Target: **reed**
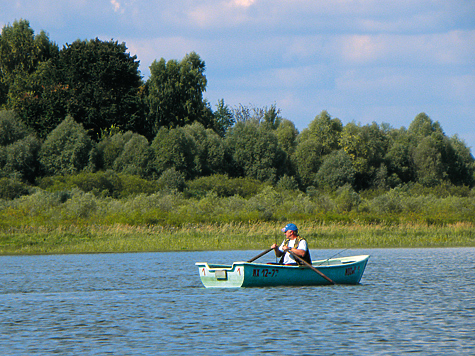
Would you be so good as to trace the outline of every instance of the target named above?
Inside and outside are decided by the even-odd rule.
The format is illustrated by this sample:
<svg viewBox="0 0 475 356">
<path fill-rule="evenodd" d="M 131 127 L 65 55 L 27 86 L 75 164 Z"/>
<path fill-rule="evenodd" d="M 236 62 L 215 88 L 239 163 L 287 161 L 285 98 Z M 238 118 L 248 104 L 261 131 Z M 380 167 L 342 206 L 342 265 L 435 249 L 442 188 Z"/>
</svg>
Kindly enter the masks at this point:
<svg viewBox="0 0 475 356">
<path fill-rule="evenodd" d="M 0 232 L 0 255 L 30 254 L 106 253 L 119 252 L 185 251 L 210 250 L 265 250 L 274 242 L 281 242 L 283 235 L 280 231 L 283 223 L 271 222 L 253 223 L 191 224 L 180 226 L 136 226 L 117 224 L 111 226 L 103 225 L 78 225 L 51 227 L 23 227 Z M 368 226 L 356 224 L 341 224 L 298 221 L 301 231 L 301 235 L 307 238 L 311 249 L 371 248 L 396 247 L 440 247 L 475 246 L 475 237 L 472 232 L 474 225 L 467 223 L 459 223 L 442 227 L 422 225 L 408 225 L 386 226 L 382 225 Z"/>
</svg>

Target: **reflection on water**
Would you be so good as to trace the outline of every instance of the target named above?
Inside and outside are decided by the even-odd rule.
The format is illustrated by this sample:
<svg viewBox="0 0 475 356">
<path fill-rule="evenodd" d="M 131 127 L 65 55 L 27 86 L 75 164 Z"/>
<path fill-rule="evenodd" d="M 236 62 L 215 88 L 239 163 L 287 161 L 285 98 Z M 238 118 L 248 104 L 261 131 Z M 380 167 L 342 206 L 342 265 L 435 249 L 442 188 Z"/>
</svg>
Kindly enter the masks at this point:
<svg viewBox="0 0 475 356">
<path fill-rule="evenodd" d="M 261 251 L 194 252 L 0 257 L 0 351 L 2 355 L 89 354 L 96 355 L 235 354 L 258 355 L 270 353 L 277 355 L 307 354 L 312 355 L 399 355 L 409 353 L 425 355 L 474 355 L 475 350 L 475 270 L 473 247 L 449 249 L 396 249 L 346 250 L 343 255 L 371 254 L 361 285 L 353 286 L 288 287 L 207 290 L 201 284 L 195 262 L 228 263 L 253 257 Z M 316 250 L 311 252 L 315 260 L 335 255 L 336 250 Z M 273 261 L 270 253 L 259 261 Z"/>
</svg>

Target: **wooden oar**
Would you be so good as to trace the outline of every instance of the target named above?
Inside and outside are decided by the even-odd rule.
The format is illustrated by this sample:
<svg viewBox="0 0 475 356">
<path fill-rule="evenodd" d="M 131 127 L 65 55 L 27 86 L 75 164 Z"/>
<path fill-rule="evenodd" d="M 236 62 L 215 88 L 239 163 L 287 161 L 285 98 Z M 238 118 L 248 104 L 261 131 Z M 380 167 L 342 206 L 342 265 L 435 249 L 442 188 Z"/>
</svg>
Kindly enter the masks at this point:
<svg viewBox="0 0 475 356">
<path fill-rule="evenodd" d="M 336 284 L 332 280 L 320 271 L 314 267 L 306 261 L 296 254 L 291 251 L 292 250 L 286 250 L 295 258 L 296 258 L 302 262 L 311 269 L 317 273 L 332 284 Z"/>
<path fill-rule="evenodd" d="M 272 250 L 274 249 L 270 248 L 269 249 L 263 252 L 251 259 L 247 261 L 248 263 L 252 262 L 257 259 L 261 257 L 266 254 Z"/>
</svg>

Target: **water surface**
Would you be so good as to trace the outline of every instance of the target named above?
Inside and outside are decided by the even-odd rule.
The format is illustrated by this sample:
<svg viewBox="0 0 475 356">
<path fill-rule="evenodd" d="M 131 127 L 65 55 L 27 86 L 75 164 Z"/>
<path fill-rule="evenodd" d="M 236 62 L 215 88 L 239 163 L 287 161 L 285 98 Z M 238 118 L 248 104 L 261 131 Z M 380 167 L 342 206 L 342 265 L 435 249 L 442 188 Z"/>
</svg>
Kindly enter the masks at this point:
<svg viewBox="0 0 475 356">
<path fill-rule="evenodd" d="M 390 249 L 346 250 L 341 255 L 371 254 L 361 285 L 351 286 L 288 287 L 234 289 L 205 289 L 201 284 L 195 262 L 231 263 L 236 260 L 247 260 L 262 251 L 243 251 L 30 256 L 0 256 L 0 354 L 5 355 L 41 355 L 50 354 L 73 355 L 215 355 L 220 354 L 273 355 L 400 355 L 410 353 L 420 355 L 475 355 L 475 248 L 454 248 L 450 249 Z M 313 259 L 328 258 L 338 250 L 313 250 Z M 274 261 L 270 253 L 258 261 Z"/>
</svg>

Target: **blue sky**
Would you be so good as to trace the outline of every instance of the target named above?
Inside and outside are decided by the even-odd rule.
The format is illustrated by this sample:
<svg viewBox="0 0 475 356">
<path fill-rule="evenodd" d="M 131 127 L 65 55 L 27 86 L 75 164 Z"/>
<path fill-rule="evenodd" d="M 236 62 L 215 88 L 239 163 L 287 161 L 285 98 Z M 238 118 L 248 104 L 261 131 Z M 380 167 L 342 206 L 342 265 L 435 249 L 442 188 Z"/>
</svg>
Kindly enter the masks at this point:
<svg viewBox="0 0 475 356">
<path fill-rule="evenodd" d="M 441 124 L 447 136 L 458 135 L 475 151 L 475 1 L 469 0 L 223 0 L 1 0 L 0 27 L 22 18 L 28 20 L 35 33 L 45 30 L 60 47 L 77 39 L 117 40 L 126 44 L 131 54 L 137 55 L 143 77 L 148 78 L 150 64 L 156 59 L 180 59 L 195 50 L 206 63 L 207 89 L 205 96 L 214 107 L 220 98 L 233 107 L 240 104 L 261 107 L 275 105 L 281 109 L 281 115 L 294 122 L 301 131 L 324 109 L 344 123 L 388 123 L 395 128 L 408 127 L 417 114 L 424 112 Z"/>
</svg>

